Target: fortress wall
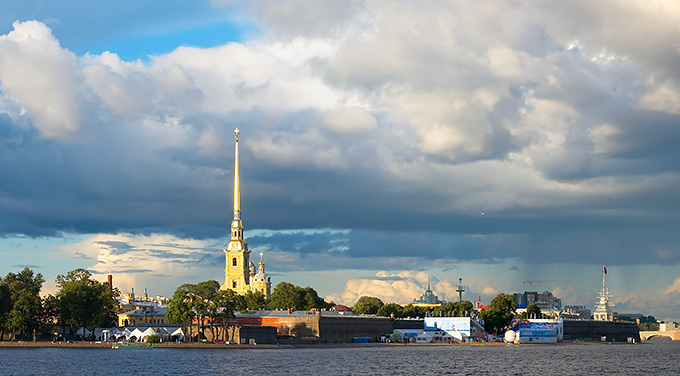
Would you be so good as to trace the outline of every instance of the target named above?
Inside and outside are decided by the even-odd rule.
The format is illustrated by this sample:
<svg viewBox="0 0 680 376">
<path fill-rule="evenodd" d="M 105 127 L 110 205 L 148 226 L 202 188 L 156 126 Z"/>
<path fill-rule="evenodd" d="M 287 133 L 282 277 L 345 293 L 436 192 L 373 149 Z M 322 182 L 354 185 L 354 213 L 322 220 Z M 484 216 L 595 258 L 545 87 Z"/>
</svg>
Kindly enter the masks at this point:
<svg viewBox="0 0 680 376">
<path fill-rule="evenodd" d="M 393 319 L 383 317 L 349 316 L 325 316 L 318 314 L 313 314 L 306 316 L 251 317 L 242 317 L 232 320 L 241 325 L 258 325 L 276 327 L 277 335 L 283 337 L 291 337 L 295 340 L 317 340 L 328 343 L 351 342 L 354 337 L 371 337 L 373 342 L 380 337 L 393 332 Z M 422 329 L 422 320 L 420 325 Z"/>
<path fill-rule="evenodd" d="M 638 343 L 640 340 L 639 327 L 634 323 L 612 322 L 606 321 L 577 321 L 563 320 L 564 340 L 587 340 L 600 341 L 601 337 L 606 337 L 606 341 L 626 342 L 628 338 L 634 338 Z"/>
<path fill-rule="evenodd" d="M 393 332 L 393 326 L 392 319 L 383 317 L 359 317 L 353 316 L 341 317 L 343 316 L 325 317 L 320 317 L 320 335 L 322 342 L 328 342 L 332 343 L 339 342 L 352 342 L 353 337 L 370 337 L 373 343 L 380 337 Z"/>
</svg>

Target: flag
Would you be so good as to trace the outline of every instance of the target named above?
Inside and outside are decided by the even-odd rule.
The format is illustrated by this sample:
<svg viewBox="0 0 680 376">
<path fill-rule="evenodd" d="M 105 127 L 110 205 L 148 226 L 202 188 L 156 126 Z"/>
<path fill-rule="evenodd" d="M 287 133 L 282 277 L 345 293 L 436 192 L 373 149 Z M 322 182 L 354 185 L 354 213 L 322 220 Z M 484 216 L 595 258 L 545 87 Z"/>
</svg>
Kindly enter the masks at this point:
<svg viewBox="0 0 680 376">
<path fill-rule="evenodd" d="M 603 266 L 603 274 L 607 274 L 607 270 L 604 264 Z"/>
</svg>

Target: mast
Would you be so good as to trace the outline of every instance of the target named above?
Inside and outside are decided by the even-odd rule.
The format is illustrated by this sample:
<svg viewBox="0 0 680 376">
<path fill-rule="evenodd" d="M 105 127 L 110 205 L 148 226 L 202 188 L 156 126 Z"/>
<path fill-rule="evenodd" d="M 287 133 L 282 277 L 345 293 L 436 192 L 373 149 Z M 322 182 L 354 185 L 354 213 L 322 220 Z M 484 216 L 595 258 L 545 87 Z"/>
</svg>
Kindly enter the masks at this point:
<svg viewBox="0 0 680 376">
<path fill-rule="evenodd" d="M 602 272 L 602 295 L 604 298 L 605 294 L 605 277 L 607 272 L 606 269 L 605 265 L 603 265 Z"/>
</svg>

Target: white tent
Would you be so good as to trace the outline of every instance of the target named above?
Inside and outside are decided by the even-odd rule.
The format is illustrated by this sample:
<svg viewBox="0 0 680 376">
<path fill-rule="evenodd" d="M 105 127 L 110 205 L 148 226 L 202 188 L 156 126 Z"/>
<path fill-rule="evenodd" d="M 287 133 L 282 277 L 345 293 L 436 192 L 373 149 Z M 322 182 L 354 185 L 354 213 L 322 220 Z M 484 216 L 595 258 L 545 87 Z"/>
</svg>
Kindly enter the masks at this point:
<svg viewBox="0 0 680 376">
<path fill-rule="evenodd" d="M 181 328 L 178 328 L 170 334 L 172 336 L 170 337 L 175 337 L 175 336 L 179 338 L 180 339 L 184 339 L 184 334 Z"/>
<path fill-rule="evenodd" d="M 121 338 L 126 340 L 129 339 L 130 335 L 131 335 L 132 331 L 131 331 L 127 328 L 126 328 L 117 336 L 120 340 Z"/>
<path fill-rule="evenodd" d="M 416 343 L 428 343 L 432 342 L 433 337 L 430 335 L 424 332 L 422 333 L 420 333 L 416 338 Z"/>
<path fill-rule="evenodd" d="M 86 328 L 82 327 L 77 330 L 76 334 L 86 338 L 92 335 L 92 331 L 91 331 Z"/>
<path fill-rule="evenodd" d="M 119 328 L 109 328 L 108 331 L 108 335 L 104 336 L 108 338 L 105 338 L 110 340 L 113 339 L 118 339 L 122 336 L 123 332 L 123 329 Z"/>
<path fill-rule="evenodd" d="M 135 337 L 135 340 L 138 341 L 140 340 L 143 334 L 143 333 L 140 329 L 136 328 L 127 336 L 128 341 L 129 340 L 133 337 Z"/>
<path fill-rule="evenodd" d="M 157 332 L 152 328 L 150 327 L 148 328 L 142 332 L 142 334 L 139 338 L 140 341 L 147 337 L 152 336 L 156 336 L 157 334 Z"/>
</svg>

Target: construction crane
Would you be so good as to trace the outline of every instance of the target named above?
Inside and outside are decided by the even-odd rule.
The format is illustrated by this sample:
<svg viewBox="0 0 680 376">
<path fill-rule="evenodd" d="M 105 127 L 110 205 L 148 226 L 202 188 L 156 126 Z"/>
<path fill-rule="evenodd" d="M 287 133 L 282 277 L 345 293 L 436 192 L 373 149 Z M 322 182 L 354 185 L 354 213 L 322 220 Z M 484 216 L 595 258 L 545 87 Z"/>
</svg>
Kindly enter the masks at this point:
<svg viewBox="0 0 680 376">
<path fill-rule="evenodd" d="M 523 281 L 523 283 L 528 284 L 529 284 L 530 287 L 533 283 L 554 282 L 554 280 L 525 280 L 527 281 Z"/>
</svg>

